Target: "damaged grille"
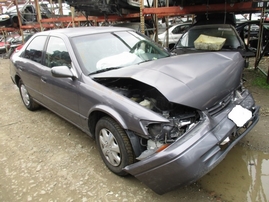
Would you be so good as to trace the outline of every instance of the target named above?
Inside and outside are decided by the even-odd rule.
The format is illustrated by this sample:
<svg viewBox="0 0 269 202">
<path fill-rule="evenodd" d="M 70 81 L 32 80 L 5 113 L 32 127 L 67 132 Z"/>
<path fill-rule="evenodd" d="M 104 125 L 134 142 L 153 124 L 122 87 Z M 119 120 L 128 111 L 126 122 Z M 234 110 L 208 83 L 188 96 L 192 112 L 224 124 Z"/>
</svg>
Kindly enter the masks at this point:
<svg viewBox="0 0 269 202">
<path fill-rule="evenodd" d="M 216 115 L 217 114 L 221 111 L 227 106 L 228 106 L 231 101 L 233 97 L 233 93 L 232 93 L 227 96 L 221 101 L 210 108 L 208 109 L 208 113 L 212 116 Z"/>
</svg>

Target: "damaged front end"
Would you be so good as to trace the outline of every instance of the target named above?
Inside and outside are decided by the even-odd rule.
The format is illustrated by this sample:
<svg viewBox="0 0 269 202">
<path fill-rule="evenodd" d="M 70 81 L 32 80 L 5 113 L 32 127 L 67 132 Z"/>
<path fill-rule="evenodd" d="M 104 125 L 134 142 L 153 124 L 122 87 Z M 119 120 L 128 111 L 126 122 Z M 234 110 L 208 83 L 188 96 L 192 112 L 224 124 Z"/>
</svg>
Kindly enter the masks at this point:
<svg viewBox="0 0 269 202">
<path fill-rule="evenodd" d="M 94 76 L 94 80 L 115 92 L 137 103 L 126 103 L 122 105 L 132 107 L 126 119 L 131 122 L 125 129 L 131 142 L 138 161 L 125 167 L 124 170 L 137 178 L 158 194 L 163 194 L 176 188 L 194 182 L 206 174 L 225 158 L 227 154 L 257 123 L 259 119 L 259 107 L 255 105 L 254 99 L 247 89 L 242 86 L 242 73 L 244 62 L 239 53 L 223 53 L 219 53 L 196 54 L 197 61 L 202 61 L 197 68 L 197 62 L 191 59 L 191 54 L 173 58 L 174 63 L 167 64 L 165 59 L 142 64 L 132 67 L 119 69 Z M 243 117 L 245 112 L 249 114 L 242 124 L 236 121 Z M 220 61 L 212 66 L 213 60 Z M 232 115 L 235 110 L 236 116 Z"/>
<path fill-rule="evenodd" d="M 188 107 L 176 104 L 170 103 L 170 108 L 162 109 L 159 113 L 170 122 L 164 123 L 158 123 L 146 121 L 141 121 L 141 123 L 146 132 L 149 134 L 150 139 L 147 140 L 147 149 L 136 159 L 141 160 L 157 152 L 160 152 L 185 134 L 189 130 L 193 127 L 199 122 L 201 117 L 199 111 Z M 159 109 L 157 106 L 153 105 L 152 110 Z"/>
<path fill-rule="evenodd" d="M 158 114 L 165 118 L 168 122 L 159 122 L 144 120 L 140 120 L 141 127 L 145 135 L 141 135 L 140 144 L 144 151 L 137 157 L 137 160 L 141 160 L 149 156 L 154 153 L 162 150 L 182 136 L 190 129 L 199 122 L 201 117 L 201 113 L 197 110 L 193 108 L 170 102 L 155 88 L 148 85 L 132 79 L 126 78 L 119 78 L 115 79 L 109 78 L 104 79 L 96 79 L 96 81 L 104 85 L 114 91 L 130 99 L 137 103 L 141 106 L 146 108 Z"/>
<path fill-rule="evenodd" d="M 163 194 L 178 187 L 192 183 L 199 179 L 210 171 L 224 159 L 227 154 L 257 123 L 259 119 L 259 107 L 255 105 L 252 95 L 245 89 L 239 88 L 231 93 L 221 101 L 210 108 L 200 112 L 200 117 L 191 123 L 184 129 L 183 134 L 176 139 L 171 138 L 172 142 L 164 147 L 163 144 L 158 145 L 152 140 L 148 140 L 148 149 L 141 154 L 142 160 L 123 169 L 137 178 L 144 183 L 154 191 L 159 194 Z M 243 124 L 238 124 L 236 120 L 241 119 L 247 114 L 236 111 L 236 119 L 229 117 L 237 106 L 250 113 L 249 119 L 245 119 Z M 153 131 L 154 125 L 149 124 L 148 128 L 150 132 L 158 134 L 154 137 L 166 137 L 165 132 L 158 136 L 160 133 Z M 161 138 L 156 141 L 163 143 L 165 139 Z M 164 123 L 161 131 L 167 127 Z M 186 119 L 190 121 L 195 119 Z M 181 131 L 179 126 L 178 131 Z M 177 124 L 174 127 L 175 130 Z"/>
<path fill-rule="evenodd" d="M 138 162 L 124 168 L 124 170 L 137 178 L 158 194 L 163 194 L 180 186 L 194 182 L 211 170 L 223 159 L 236 143 L 241 139 L 255 126 L 259 119 L 259 107 L 255 105 L 254 99 L 248 90 L 244 89 L 241 85 L 210 107 L 200 110 L 170 102 L 155 88 L 132 79 L 120 78 L 115 79 L 107 78 L 105 79 L 98 79 L 98 82 L 138 103 L 139 105 L 149 109 L 167 119 L 167 122 L 158 122 L 143 120 L 140 121 L 146 136 L 140 136 L 140 143 L 144 149 L 137 157 Z M 228 117 L 232 110 L 239 106 L 251 112 L 251 116 L 242 126 L 238 126 L 235 122 Z"/>
</svg>

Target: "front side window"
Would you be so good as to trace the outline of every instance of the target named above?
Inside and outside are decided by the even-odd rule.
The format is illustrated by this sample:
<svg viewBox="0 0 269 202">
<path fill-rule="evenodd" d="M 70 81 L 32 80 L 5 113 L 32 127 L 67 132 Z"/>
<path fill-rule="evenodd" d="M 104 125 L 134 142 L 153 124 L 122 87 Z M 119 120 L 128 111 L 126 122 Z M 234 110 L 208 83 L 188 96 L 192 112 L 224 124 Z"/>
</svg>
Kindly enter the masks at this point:
<svg viewBox="0 0 269 202">
<path fill-rule="evenodd" d="M 60 66 L 68 66 L 70 69 L 71 67 L 71 59 L 68 52 L 64 42 L 62 39 L 55 37 L 50 37 L 47 48 L 45 56 L 45 66 L 49 67 Z"/>
<path fill-rule="evenodd" d="M 37 36 L 32 40 L 25 50 L 23 57 L 39 63 L 41 63 L 42 58 L 42 54 L 45 42 L 47 37 L 45 36 Z"/>
</svg>

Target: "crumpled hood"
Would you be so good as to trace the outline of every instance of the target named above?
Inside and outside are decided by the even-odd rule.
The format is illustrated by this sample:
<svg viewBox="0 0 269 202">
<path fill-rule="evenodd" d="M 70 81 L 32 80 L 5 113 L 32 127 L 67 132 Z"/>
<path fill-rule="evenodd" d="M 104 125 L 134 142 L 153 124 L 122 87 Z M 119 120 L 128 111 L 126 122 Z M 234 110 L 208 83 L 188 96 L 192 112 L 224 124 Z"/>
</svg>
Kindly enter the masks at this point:
<svg viewBox="0 0 269 202">
<path fill-rule="evenodd" d="M 94 78 L 131 78 L 149 85 L 157 89 L 171 102 L 177 103 L 202 110 L 210 107 L 221 100 L 229 93 L 236 89 L 239 85 L 241 76 L 244 66 L 244 60 L 239 52 L 212 52 L 208 53 L 199 53 L 180 55 L 148 62 L 102 73 L 93 75 Z"/>
</svg>

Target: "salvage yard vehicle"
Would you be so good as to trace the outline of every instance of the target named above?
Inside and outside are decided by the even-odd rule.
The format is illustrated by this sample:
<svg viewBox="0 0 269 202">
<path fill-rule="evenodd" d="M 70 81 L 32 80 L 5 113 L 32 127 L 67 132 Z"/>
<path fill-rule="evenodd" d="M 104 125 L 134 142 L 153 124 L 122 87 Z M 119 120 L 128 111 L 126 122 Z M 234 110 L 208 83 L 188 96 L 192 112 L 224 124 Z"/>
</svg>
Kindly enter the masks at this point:
<svg viewBox="0 0 269 202">
<path fill-rule="evenodd" d="M 46 31 L 38 33 L 31 37 L 21 49 L 13 54 L 10 60 L 10 72 L 12 81 L 18 86 L 22 100 L 26 108 L 30 110 L 35 110 L 43 106 L 72 123 L 96 140 L 97 147 L 104 162 L 108 169 L 119 176 L 130 174 L 136 177 L 158 194 L 163 194 L 178 187 L 194 182 L 210 171 L 223 160 L 229 151 L 255 126 L 259 119 L 259 106 L 256 106 L 251 93 L 243 87 L 242 78 L 242 72 L 244 68 L 244 60 L 238 52 L 208 52 L 173 56 L 163 48 L 144 35 L 132 29 L 119 27 L 81 27 Z"/>
<path fill-rule="evenodd" d="M 114 24 L 111 26 L 120 27 L 125 27 L 133 29 L 140 32 L 142 31 L 141 28 L 141 23 L 139 22 L 121 22 L 119 23 Z M 144 34 L 149 37 L 152 38 L 153 38 L 154 34 L 154 28 L 148 24 L 146 23 L 144 23 Z"/>
<path fill-rule="evenodd" d="M 31 4 L 21 4 L 17 6 L 20 13 L 20 16 L 21 22 L 23 25 L 35 22 L 37 22 L 37 13 L 35 7 Z M 0 14 L 0 26 L 11 27 L 17 27 L 19 26 L 19 22 L 17 9 L 16 6 L 11 6 L 4 14 Z M 50 17 L 51 13 L 50 12 L 47 8 L 47 10 L 42 7 L 40 7 L 40 10 L 42 18 L 46 18 Z"/>
<path fill-rule="evenodd" d="M 260 39 L 261 39 L 261 49 L 263 53 L 264 54 L 268 55 L 269 49 L 268 51 L 268 46 L 266 49 L 266 44 L 268 44 L 269 36 L 269 30 L 268 21 L 264 21 L 264 22 L 261 27 L 261 23 L 258 19 L 257 21 L 247 21 L 242 23 L 238 23 L 236 27 L 236 29 L 240 36 L 246 41 L 245 37 L 248 41 L 248 47 L 256 52 L 257 50 L 258 42 L 259 40 L 260 28 L 262 28 L 262 31 Z"/>
<path fill-rule="evenodd" d="M 192 23 L 180 23 L 178 24 L 173 25 L 170 27 L 164 32 L 158 35 L 158 41 L 165 47 L 167 43 L 169 49 L 172 49 L 184 32 L 192 26 Z M 168 44 L 167 42 L 167 37 L 168 39 Z"/>
<path fill-rule="evenodd" d="M 10 45 L 7 56 L 9 59 L 10 57 L 16 49 L 18 49 L 23 46 L 24 43 L 32 36 L 34 35 L 32 34 L 34 33 L 27 32 L 23 33 L 23 36 L 20 36 L 13 40 Z"/>
<path fill-rule="evenodd" d="M 8 51 L 9 51 L 10 47 L 17 41 L 20 36 L 17 34 L 11 34 L 5 37 L 3 35 L 0 39 L 0 53 L 4 53 Z"/>
<path fill-rule="evenodd" d="M 111 14 L 115 14 L 120 15 L 129 13 L 131 11 L 138 12 L 140 8 L 140 1 L 134 0 L 119 0 L 113 1 L 93 0 L 66 0 L 65 2 L 72 7 L 74 7 L 77 11 L 81 12 L 85 12 L 87 16 L 99 16 Z M 153 3 L 153 0 L 149 0 L 144 2 L 144 6 L 151 7 Z"/>
<path fill-rule="evenodd" d="M 0 39 L 0 53 L 3 53 L 9 50 L 10 46 L 10 41 L 14 40 L 13 39 L 13 37 L 9 37 L 5 39 L 4 37 Z"/>
</svg>

